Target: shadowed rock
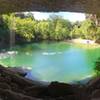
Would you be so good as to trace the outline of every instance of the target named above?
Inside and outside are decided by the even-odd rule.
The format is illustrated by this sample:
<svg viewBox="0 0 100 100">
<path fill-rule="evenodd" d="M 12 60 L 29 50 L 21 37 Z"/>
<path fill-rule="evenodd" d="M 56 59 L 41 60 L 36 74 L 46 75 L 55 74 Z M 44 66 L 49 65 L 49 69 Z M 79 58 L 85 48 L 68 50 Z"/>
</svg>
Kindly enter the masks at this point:
<svg viewBox="0 0 100 100">
<path fill-rule="evenodd" d="M 100 1 L 98 0 L 0 0 L 0 13 L 16 12 L 27 11 L 40 11 L 44 12 L 42 11 L 47 12 L 45 11 L 50 12 L 51 10 L 51 12 L 55 11 L 54 12 L 62 11 L 77 12 L 97 13 L 97 14 L 100 13 Z"/>
<path fill-rule="evenodd" d="M 100 77 L 94 78 L 89 81 L 89 83 L 83 85 L 62 83 L 56 82 L 52 82 L 48 85 L 45 85 L 40 82 L 32 80 L 30 80 L 21 75 L 18 74 L 16 70 L 11 70 L 11 68 L 6 68 L 1 65 L 0 66 L 0 99 L 3 100 L 100 100 Z"/>
<path fill-rule="evenodd" d="M 48 86 L 48 91 L 50 96 L 55 96 L 53 97 L 58 96 L 63 96 L 76 94 L 79 89 L 77 88 L 79 87 L 76 87 L 73 85 L 63 83 L 53 82 Z"/>
<path fill-rule="evenodd" d="M 10 68 L 12 67 L 7 68 L 9 69 L 15 73 L 21 76 L 25 77 L 27 74 L 28 70 L 26 69 L 16 67 Z"/>
</svg>

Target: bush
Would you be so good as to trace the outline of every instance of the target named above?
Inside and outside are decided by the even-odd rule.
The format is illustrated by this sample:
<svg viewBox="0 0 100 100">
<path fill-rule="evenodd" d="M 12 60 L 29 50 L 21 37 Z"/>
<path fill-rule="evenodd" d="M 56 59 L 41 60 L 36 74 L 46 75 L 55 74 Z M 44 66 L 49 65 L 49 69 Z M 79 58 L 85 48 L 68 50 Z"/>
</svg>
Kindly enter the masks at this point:
<svg viewBox="0 0 100 100">
<path fill-rule="evenodd" d="M 99 57 L 96 62 L 95 64 L 95 68 L 94 69 L 96 73 L 97 76 L 100 76 L 100 57 Z"/>
</svg>

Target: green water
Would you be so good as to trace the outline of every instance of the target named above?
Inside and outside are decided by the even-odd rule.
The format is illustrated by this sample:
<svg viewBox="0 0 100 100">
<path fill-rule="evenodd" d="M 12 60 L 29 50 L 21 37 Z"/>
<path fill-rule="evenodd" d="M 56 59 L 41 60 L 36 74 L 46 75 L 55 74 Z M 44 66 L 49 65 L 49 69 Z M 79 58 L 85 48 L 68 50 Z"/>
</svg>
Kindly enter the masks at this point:
<svg viewBox="0 0 100 100">
<path fill-rule="evenodd" d="M 6 50 L 11 52 L 14 51 L 17 53 L 11 54 L 11 53 L 7 55 L 7 54 L 0 57 L 0 63 L 4 64 L 5 65 L 12 66 L 16 66 L 20 67 L 25 66 L 23 67 L 28 67 L 32 68 L 32 70 L 31 72 L 34 77 L 40 80 L 47 81 L 56 81 L 67 82 L 80 80 L 88 77 L 94 74 L 94 69 L 93 71 L 94 63 L 99 56 L 100 58 L 100 48 L 92 48 L 92 46 L 88 45 L 83 45 L 69 44 L 64 42 L 54 43 L 47 43 L 43 42 L 45 43 L 35 43 L 21 46 L 17 46 L 11 49 Z"/>
</svg>

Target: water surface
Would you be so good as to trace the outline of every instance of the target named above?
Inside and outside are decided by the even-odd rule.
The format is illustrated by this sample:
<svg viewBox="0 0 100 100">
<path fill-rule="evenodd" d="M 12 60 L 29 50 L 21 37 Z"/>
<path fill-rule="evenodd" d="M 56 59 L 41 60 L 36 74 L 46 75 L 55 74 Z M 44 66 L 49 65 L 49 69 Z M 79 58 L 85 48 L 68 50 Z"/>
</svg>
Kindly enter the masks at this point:
<svg viewBox="0 0 100 100">
<path fill-rule="evenodd" d="M 44 43 L 35 43 L 21 46 L 17 46 L 6 50 L 7 52 L 5 53 L 4 49 L 2 54 L 1 52 L 0 59 L 0 63 L 4 64 L 5 65 L 15 67 L 13 66 L 20 67 L 27 67 L 32 69 L 31 74 L 37 79 L 45 81 L 56 81 L 67 82 L 76 81 L 89 77 L 94 74 L 94 69 L 93 71 L 94 63 L 99 56 L 100 58 L 100 48 L 92 48 L 92 46 L 90 45 L 83 45 L 71 44 L 64 42 L 48 43 L 42 42 Z"/>
</svg>

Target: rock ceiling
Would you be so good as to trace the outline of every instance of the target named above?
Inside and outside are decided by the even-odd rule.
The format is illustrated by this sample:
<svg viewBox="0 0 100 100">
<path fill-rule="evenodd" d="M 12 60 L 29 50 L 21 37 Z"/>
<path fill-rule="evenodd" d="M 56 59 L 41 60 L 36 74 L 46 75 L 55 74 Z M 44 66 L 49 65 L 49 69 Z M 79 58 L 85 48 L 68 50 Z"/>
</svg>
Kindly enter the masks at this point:
<svg viewBox="0 0 100 100">
<path fill-rule="evenodd" d="M 27 11 L 35 11 L 50 12 L 66 11 L 73 12 L 81 12 L 85 13 L 83 12 L 90 13 L 95 13 L 99 14 L 100 12 L 100 0 L 0 0 L 0 13 L 16 12 Z"/>
</svg>

